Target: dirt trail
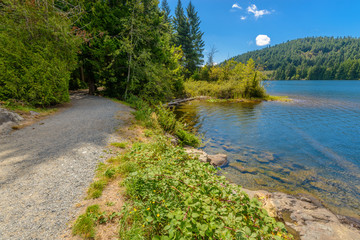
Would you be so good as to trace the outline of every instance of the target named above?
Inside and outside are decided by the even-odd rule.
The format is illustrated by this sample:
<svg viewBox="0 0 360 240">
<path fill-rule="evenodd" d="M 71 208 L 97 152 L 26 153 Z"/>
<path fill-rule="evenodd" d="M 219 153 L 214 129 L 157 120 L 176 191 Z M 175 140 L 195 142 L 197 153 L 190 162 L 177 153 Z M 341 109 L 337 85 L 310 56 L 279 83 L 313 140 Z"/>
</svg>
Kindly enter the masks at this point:
<svg viewBox="0 0 360 240">
<path fill-rule="evenodd" d="M 0 136 L 0 240 L 19 239 L 59 239 L 68 222 L 74 214 L 73 206 L 83 198 L 86 189 L 94 176 L 94 168 L 103 154 L 103 149 L 111 140 L 116 128 L 122 125 L 122 121 L 116 118 L 116 114 L 120 111 L 130 111 L 129 107 L 116 103 L 104 98 L 91 96 L 83 96 L 74 100 L 71 107 L 35 124 L 9 134 Z"/>
</svg>

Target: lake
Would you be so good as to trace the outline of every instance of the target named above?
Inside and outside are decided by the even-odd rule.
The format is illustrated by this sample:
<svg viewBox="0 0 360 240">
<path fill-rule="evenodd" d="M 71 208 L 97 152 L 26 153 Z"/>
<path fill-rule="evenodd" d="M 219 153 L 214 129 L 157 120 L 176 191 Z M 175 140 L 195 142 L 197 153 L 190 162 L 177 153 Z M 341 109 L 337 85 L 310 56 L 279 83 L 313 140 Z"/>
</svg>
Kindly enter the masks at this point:
<svg viewBox="0 0 360 240">
<path fill-rule="evenodd" d="M 202 149 L 211 154 L 222 153 L 228 154 L 229 164 L 222 169 L 229 180 L 250 189 L 263 189 L 271 191 L 280 191 L 292 194 L 302 193 L 311 195 L 321 199 L 326 207 L 339 214 L 360 218 L 360 81 L 272 81 L 265 84 L 269 94 L 289 96 L 293 102 L 229 103 L 213 103 L 205 101 L 193 101 L 178 107 L 175 112 L 180 116 L 185 116 L 186 121 L 194 127 L 204 136 L 205 145 Z"/>
</svg>

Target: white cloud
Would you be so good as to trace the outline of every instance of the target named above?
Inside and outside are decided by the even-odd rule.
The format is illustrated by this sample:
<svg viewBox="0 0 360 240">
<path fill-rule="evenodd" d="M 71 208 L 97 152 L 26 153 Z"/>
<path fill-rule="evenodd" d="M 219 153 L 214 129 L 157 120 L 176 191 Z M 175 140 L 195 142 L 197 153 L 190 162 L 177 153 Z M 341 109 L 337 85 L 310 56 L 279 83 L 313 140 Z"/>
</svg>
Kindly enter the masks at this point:
<svg viewBox="0 0 360 240">
<path fill-rule="evenodd" d="M 264 15 L 270 14 L 271 12 L 267 10 L 258 10 L 257 6 L 254 4 L 253 4 L 247 8 L 248 13 L 253 13 L 256 19 L 257 18 L 258 18 Z"/>
<path fill-rule="evenodd" d="M 258 35 L 256 38 L 256 45 L 258 46 L 262 46 L 269 45 L 271 40 L 267 35 Z"/>
<path fill-rule="evenodd" d="M 232 5 L 232 8 L 242 9 L 243 8 L 236 3 Z"/>
<path fill-rule="evenodd" d="M 248 18 L 245 16 L 241 16 L 241 20 L 246 20 Z"/>
</svg>

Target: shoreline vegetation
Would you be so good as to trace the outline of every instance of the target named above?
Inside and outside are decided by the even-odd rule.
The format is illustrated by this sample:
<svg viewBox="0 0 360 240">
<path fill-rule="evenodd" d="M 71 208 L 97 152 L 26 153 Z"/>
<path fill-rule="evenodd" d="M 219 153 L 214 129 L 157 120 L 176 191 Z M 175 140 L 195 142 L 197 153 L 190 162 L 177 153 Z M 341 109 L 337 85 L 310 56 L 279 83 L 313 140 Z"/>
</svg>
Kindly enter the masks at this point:
<svg viewBox="0 0 360 240">
<path fill-rule="evenodd" d="M 185 152 L 183 146 L 191 146 L 196 147 L 200 145 L 200 139 L 187 129 L 181 121 L 177 121 L 172 111 L 161 106 L 152 106 L 140 99 L 134 97 L 128 102 L 137 109 L 133 112 L 136 122 L 130 128 L 142 129 L 133 140 L 121 145 L 121 154 L 115 156 L 100 164 L 97 171 L 97 180 L 91 184 L 88 193 L 88 199 L 98 199 L 108 184 L 120 178 L 120 184 L 123 188 L 124 202 L 120 212 L 103 212 L 98 204 L 89 205 L 84 214 L 80 215 L 75 222 L 72 229 L 73 234 L 87 238 L 97 238 L 96 230 L 100 225 L 109 223 L 115 219 L 119 227 L 117 236 L 121 239 L 294 239 L 287 231 L 283 223 L 277 221 L 268 215 L 256 198 L 249 198 L 238 185 L 231 184 L 222 176 L 218 174 L 218 169 L 208 163 L 203 163 Z"/>
<path fill-rule="evenodd" d="M 104 163 L 100 163 L 97 170 L 96 179 L 90 186 L 87 197 L 91 203 L 77 219 L 73 224 L 72 233 L 85 239 L 103 239 L 100 234 L 112 229 L 119 239 L 304 239 L 325 239 L 333 237 L 340 239 L 351 239 L 360 235 L 358 230 L 360 225 L 350 218 L 334 215 L 317 200 L 305 195 L 294 196 L 283 193 L 271 193 L 264 191 L 252 191 L 231 183 L 222 176 L 217 168 L 207 163 L 201 162 L 199 157 L 190 154 L 182 147 L 190 145 L 197 148 L 201 143 L 199 139 L 174 117 L 173 112 L 163 106 L 152 106 L 139 98 L 133 97 L 127 104 L 137 109 L 132 113 L 135 119 L 126 129 L 135 134 L 124 142 L 111 144 L 111 146 L 121 150 Z M 111 206 L 120 204 L 103 199 L 98 202 L 108 185 L 113 187 L 116 182 L 116 201 L 123 201 L 116 211 L 107 209 Z M 175 134 L 179 129 L 186 132 L 181 134 Z"/>
</svg>

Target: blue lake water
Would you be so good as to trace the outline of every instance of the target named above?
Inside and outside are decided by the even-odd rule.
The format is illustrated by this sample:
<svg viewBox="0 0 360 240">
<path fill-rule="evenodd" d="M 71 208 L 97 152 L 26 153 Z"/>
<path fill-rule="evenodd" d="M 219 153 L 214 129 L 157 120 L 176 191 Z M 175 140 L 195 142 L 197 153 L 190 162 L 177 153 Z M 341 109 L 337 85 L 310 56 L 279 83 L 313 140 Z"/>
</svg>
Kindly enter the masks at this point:
<svg viewBox="0 0 360 240">
<path fill-rule="evenodd" d="M 204 150 L 210 153 L 224 153 L 228 155 L 230 163 L 224 169 L 228 178 L 232 181 L 250 189 L 264 189 L 272 191 L 282 191 L 294 194 L 301 193 L 310 194 L 322 200 L 326 206 L 337 213 L 360 218 L 360 81 L 271 81 L 266 84 L 267 92 L 273 95 L 282 95 L 289 96 L 294 101 L 290 102 L 232 103 L 211 103 L 204 101 L 194 101 L 180 107 L 175 111 L 179 114 L 187 113 L 186 119 L 205 137 L 205 143 Z"/>
</svg>

